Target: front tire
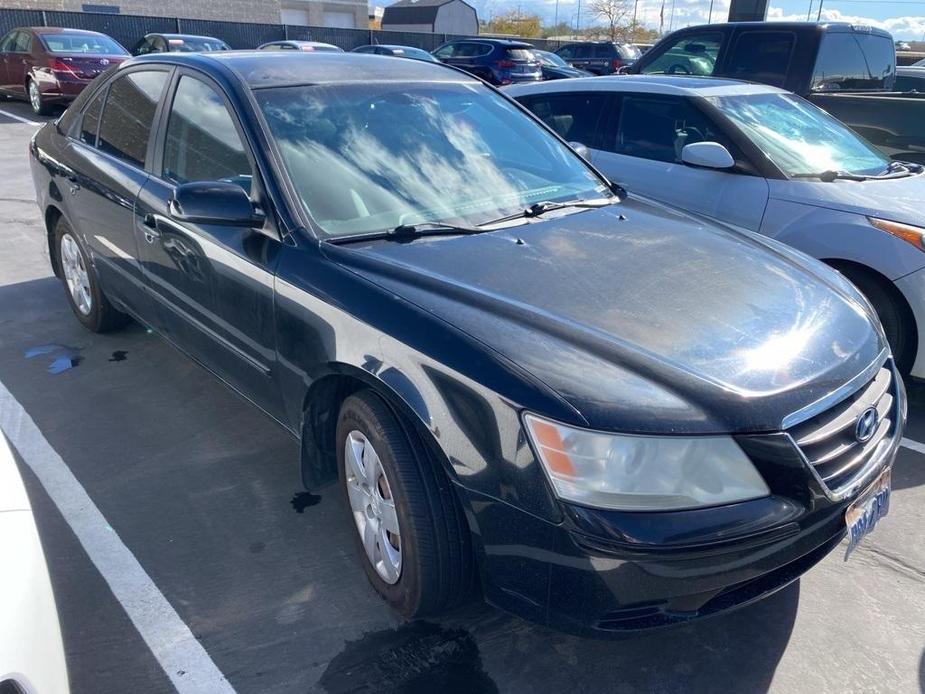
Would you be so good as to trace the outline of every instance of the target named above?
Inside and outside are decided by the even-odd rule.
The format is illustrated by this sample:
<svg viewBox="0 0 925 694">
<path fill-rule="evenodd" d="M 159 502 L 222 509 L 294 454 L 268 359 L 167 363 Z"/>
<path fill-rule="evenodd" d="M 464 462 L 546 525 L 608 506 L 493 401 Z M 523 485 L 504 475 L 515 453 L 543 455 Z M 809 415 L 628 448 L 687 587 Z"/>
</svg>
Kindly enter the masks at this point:
<svg viewBox="0 0 925 694">
<path fill-rule="evenodd" d="M 890 346 L 897 369 L 904 375 L 909 374 L 913 366 L 917 349 L 917 337 L 914 318 L 901 296 L 897 296 L 898 292 L 891 286 L 887 287 L 881 282 L 861 272 L 854 272 L 842 271 L 870 302 L 878 315 Z"/>
<path fill-rule="evenodd" d="M 31 108 L 36 115 L 46 116 L 51 114 L 52 110 L 52 106 L 47 103 L 38 87 L 37 83 L 33 80 L 29 79 L 26 86 L 26 92 Z"/>
<path fill-rule="evenodd" d="M 336 434 L 340 483 L 356 531 L 353 535 L 367 577 L 380 596 L 393 608 L 409 619 L 438 614 L 459 603 L 468 595 L 471 585 L 472 560 L 469 533 L 458 501 L 445 474 L 412 433 L 408 433 L 382 399 L 371 391 L 365 390 L 347 398 L 341 407 Z"/>
<path fill-rule="evenodd" d="M 97 274 L 78 237 L 62 217 L 55 226 L 55 249 L 61 280 L 64 285 L 70 305 L 77 319 L 89 330 L 100 333 L 108 332 L 123 326 L 129 320 L 125 314 L 115 309 L 103 293 Z"/>
</svg>

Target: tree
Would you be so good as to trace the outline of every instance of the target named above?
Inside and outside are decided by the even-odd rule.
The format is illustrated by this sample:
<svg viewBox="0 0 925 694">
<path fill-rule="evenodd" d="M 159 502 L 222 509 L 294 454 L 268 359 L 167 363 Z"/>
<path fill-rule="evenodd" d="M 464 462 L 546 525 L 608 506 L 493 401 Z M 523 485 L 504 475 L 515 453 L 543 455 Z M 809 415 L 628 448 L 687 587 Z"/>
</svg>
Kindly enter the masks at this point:
<svg viewBox="0 0 925 694">
<path fill-rule="evenodd" d="M 590 10 L 594 17 L 604 23 L 604 30 L 609 36 L 611 41 L 615 41 L 617 37 L 623 35 L 625 26 L 631 22 L 627 21 L 632 12 L 631 5 L 627 0 L 591 0 L 588 4 Z"/>
<path fill-rule="evenodd" d="M 490 33 L 513 35 L 523 37 L 539 37 L 541 30 L 541 19 L 538 15 L 530 14 L 525 14 L 517 10 L 511 10 L 498 15 L 494 15 L 489 23 Z"/>
</svg>

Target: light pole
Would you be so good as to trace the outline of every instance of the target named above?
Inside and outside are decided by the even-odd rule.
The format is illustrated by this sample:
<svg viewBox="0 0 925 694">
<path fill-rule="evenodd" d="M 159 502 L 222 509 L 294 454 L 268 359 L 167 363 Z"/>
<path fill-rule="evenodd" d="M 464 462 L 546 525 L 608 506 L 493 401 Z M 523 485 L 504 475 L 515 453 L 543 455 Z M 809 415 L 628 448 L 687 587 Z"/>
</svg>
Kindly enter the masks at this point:
<svg viewBox="0 0 925 694">
<path fill-rule="evenodd" d="M 581 0 L 578 0 L 577 8 L 576 21 L 576 35 L 580 35 L 580 20 L 581 4 Z"/>
<path fill-rule="evenodd" d="M 555 7 L 554 23 L 554 27 L 558 27 L 558 16 L 559 4 L 559 0 L 556 0 Z"/>
<path fill-rule="evenodd" d="M 823 4 L 824 0 L 820 0 L 817 16 L 817 22 L 821 20 L 821 13 L 823 8 Z"/>
<path fill-rule="evenodd" d="M 708 19 L 708 24 L 710 24 L 712 19 L 712 14 L 714 2 L 714 0 L 711 0 L 710 3 Z"/>
</svg>

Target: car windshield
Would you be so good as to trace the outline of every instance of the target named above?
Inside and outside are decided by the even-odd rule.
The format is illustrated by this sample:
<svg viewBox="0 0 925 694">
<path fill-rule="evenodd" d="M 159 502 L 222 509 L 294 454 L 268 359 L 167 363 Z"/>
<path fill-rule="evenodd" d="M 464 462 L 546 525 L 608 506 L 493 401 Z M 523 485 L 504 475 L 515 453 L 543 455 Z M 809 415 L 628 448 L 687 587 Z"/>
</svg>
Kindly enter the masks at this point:
<svg viewBox="0 0 925 694">
<path fill-rule="evenodd" d="M 127 51 L 119 44 L 111 38 L 100 35 L 73 33 L 58 33 L 54 34 L 39 34 L 42 42 L 49 53 L 64 53 L 69 54 L 82 53 L 98 55 L 128 55 Z"/>
<path fill-rule="evenodd" d="M 477 83 L 388 83 L 299 86 L 258 90 L 255 94 L 302 204 L 324 234 L 334 237 L 382 231 L 425 222 L 441 222 L 474 227 L 523 210 L 537 203 L 598 198 L 609 195 L 606 185 L 581 159 L 505 98 Z"/>
<path fill-rule="evenodd" d="M 393 49 L 393 55 L 430 62 L 438 62 L 434 56 L 422 49 L 411 47 L 403 47 L 405 46 Z"/>
<path fill-rule="evenodd" d="M 788 94 L 754 94 L 710 97 L 706 99 L 716 106 L 743 131 L 746 136 L 788 176 L 810 175 L 828 171 L 840 171 L 863 175 L 876 175 L 888 171 L 889 159 L 837 120 L 801 98 Z"/>
<path fill-rule="evenodd" d="M 568 67 L 568 64 L 559 55 L 545 51 L 534 50 L 534 53 L 540 60 L 542 64 L 548 67 Z"/>
<path fill-rule="evenodd" d="M 201 37 L 185 37 L 181 39 L 176 39 L 172 38 L 168 40 L 170 51 L 177 52 L 206 52 L 213 51 L 230 50 L 228 45 L 217 39 Z"/>
</svg>

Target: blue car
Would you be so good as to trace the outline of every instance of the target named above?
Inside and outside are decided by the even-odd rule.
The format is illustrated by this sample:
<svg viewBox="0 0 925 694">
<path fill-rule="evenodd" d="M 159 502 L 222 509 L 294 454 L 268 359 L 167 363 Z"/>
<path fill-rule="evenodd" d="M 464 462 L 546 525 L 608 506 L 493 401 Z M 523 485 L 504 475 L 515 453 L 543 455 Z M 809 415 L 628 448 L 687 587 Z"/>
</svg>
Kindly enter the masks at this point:
<svg viewBox="0 0 925 694">
<path fill-rule="evenodd" d="M 503 39 L 465 39 L 445 43 L 434 51 L 434 56 L 442 62 L 462 69 L 496 86 L 525 82 L 535 82 L 543 79 L 541 62 L 534 52 L 534 47 L 527 43 Z"/>
</svg>

